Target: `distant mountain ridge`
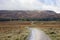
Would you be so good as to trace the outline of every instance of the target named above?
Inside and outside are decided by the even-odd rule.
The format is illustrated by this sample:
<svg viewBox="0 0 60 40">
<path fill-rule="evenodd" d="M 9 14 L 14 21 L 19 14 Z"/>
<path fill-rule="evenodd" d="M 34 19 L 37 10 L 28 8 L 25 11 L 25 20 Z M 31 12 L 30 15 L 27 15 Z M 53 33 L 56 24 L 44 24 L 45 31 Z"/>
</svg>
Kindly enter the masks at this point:
<svg viewBox="0 0 60 40">
<path fill-rule="evenodd" d="M 11 11 L 7 10 L 0 10 L 0 18 L 60 18 L 60 14 L 57 14 L 56 12 L 49 10 L 37 11 L 38 10 L 32 11 L 30 11 L 18 10 L 13 11 L 9 10 Z"/>
</svg>

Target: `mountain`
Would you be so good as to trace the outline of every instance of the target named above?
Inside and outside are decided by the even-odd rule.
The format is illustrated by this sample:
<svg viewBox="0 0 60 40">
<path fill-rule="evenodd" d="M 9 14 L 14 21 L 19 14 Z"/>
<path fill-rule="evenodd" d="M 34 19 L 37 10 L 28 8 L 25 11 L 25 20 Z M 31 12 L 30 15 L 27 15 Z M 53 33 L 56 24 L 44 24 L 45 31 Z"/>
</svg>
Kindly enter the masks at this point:
<svg viewBox="0 0 60 40">
<path fill-rule="evenodd" d="M 0 18 L 60 18 L 60 14 L 57 13 L 53 11 L 49 10 L 45 10 L 41 11 L 37 10 L 32 11 L 26 10 L 13 10 L 15 11 L 11 10 L 13 11 L 9 10 L 0 10 Z"/>
</svg>

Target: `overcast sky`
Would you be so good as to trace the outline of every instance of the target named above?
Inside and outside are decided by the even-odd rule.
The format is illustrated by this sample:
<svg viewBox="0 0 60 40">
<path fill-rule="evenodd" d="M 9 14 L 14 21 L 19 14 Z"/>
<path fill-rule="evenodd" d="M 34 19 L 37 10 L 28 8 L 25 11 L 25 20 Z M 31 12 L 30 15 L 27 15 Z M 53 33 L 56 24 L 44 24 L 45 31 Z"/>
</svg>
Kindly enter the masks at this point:
<svg viewBox="0 0 60 40">
<path fill-rule="evenodd" d="M 60 0 L 0 0 L 0 10 L 54 10 L 52 11 L 60 12 Z"/>
</svg>

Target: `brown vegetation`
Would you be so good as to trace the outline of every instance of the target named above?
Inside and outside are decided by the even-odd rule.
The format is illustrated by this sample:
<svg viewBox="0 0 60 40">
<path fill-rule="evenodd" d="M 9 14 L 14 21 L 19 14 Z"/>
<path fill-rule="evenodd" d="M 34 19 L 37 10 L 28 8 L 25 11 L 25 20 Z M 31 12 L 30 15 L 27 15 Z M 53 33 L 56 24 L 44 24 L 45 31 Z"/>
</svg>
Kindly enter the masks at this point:
<svg viewBox="0 0 60 40">
<path fill-rule="evenodd" d="M 28 36 L 30 32 L 27 28 L 29 27 L 33 27 L 40 28 L 42 30 L 52 38 L 52 40 L 56 40 L 54 39 L 58 40 L 59 39 L 60 40 L 59 37 L 60 39 L 60 21 L 29 21 L 31 22 L 27 21 L 22 22 L 24 21 L 7 21 L 5 22 L 0 22 L 0 40 L 29 40 L 25 38 L 29 37 Z M 22 24 L 21 25 L 21 23 L 22 23 Z"/>
</svg>

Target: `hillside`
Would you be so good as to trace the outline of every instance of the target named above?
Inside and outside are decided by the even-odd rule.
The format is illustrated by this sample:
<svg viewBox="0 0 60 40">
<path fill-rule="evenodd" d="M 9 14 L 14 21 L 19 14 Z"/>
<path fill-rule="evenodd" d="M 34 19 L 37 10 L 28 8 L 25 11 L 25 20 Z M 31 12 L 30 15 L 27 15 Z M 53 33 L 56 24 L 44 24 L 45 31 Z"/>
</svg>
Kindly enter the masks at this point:
<svg viewBox="0 0 60 40">
<path fill-rule="evenodd" d="M 51 17 L 60 18 L 60 14 L 57 14 L 56 12 L 48 10 L 38 11 L 24 11 L 20 10 L 19 12 L 18 10 L 16 11 L 17 10 L 13 11 L 9 10 L 11 11 L 7 10 L 0 10 L 0 18 L 46 18 L 50 17 L 53 18 Z"/>
</svg>

